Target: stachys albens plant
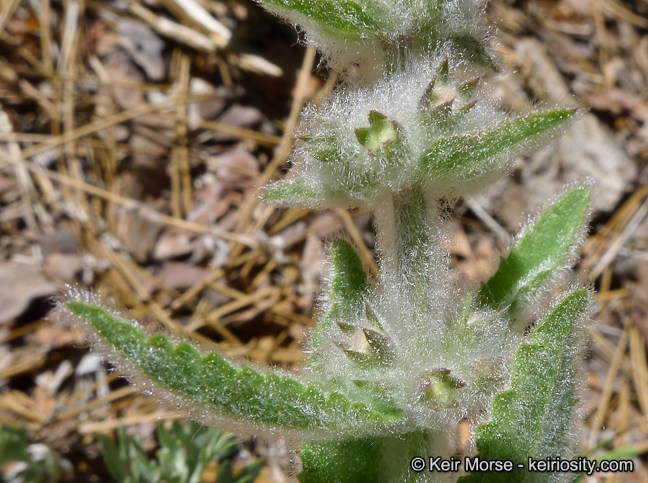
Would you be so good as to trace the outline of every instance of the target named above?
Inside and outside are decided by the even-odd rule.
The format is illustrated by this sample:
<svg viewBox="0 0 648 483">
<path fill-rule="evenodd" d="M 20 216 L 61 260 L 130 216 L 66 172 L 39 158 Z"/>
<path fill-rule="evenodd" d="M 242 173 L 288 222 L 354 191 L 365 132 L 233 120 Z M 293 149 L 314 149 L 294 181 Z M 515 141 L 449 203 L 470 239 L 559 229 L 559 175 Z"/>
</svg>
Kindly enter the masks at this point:
<svg viewBox="0 0 648 483">
<path fill-rule="evenodd" d="M 512 472 L 471 472 L 465 481 L 555 481 L 573 479 L 574 473 L 530 473 L 526 459 L 573 458 L 577 453 L 576 427 L 582 328 L 591 313 L 591 295 L 587 289 L 566 287 L 565 278 L 583 240 L 590 189 L 581 185 L 567 191 L 522 231 L 492 278 L 476 287 L 460 287 L 453 281 L 443 209 L 453 199 L 464 197 L 502 175 L 514 155 L 523 154 L 554 137 L 575 119 L 576 109 L 543 108 L 515 117 L 500 110 L 481 80 L 498 68 L 488 44 L 483 1 L 469 0 L 266 0 L 262 5 L 304 29 L 306 41 L 316 45 L 330 63 L 342 72 L 344 83 L 319 106 L 307 107 L 293 159 L 295 167 L 290 176 L 266 187 L 263 196 L 268 203 L 318 208 L 363 206 L 373 214 L 380 267 L 380 278 L 371 279 L 352 245 L 340 239 L 330 245 L 328 281 L 320 319 L 312 334 L 310 361 L 303 377 L 232 362 L 218 352 L 202 352 L 190 343 L 144 332 L 137 323 L 123 320 L 82 295 L 74 294 L 62 306 L 81 321 L 107 357 L 156 396 L 173 399 L 186 408 L 190 416 L 210 423 L 228 421 L 250 432 L 277 432 L 297 448 L 304 467 L 297 477 L 303 482 L 365 482 L 448 481 L 463 472 L 418 471 L 416 457 L 451 459 L 458 421 L 466 419 L 474 430 L 474 453 L 482 460 L 512 461 Z"/>
</svg>

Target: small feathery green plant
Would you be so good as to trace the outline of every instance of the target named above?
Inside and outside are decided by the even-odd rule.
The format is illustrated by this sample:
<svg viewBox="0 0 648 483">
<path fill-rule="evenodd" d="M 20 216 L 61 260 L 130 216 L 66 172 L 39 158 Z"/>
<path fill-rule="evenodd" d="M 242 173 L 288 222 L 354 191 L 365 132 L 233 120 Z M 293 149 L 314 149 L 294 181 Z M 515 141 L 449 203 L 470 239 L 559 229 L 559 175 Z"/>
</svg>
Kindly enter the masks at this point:
<svg viewBox="0 0 648 483">
<path fill-rule="evenodd" d="M 231 461 L 227 458 L 238 449 L 236 437 L 213 428 L 202 426 L 190 420 L 184 425 L 175 419 L 169 431 L 162 421 L 158 422 L 156 431 L 159 447 L 152 459 L 144 450 L 140 437 L 128 434 L 122 425 L 117 430 L 117 440 L 114 441 L 104 434 L 100 435 L 103 459 L 114 481 L 120 483 L 200 483 L 205 469 L 209 463 L 220 462 L 217 477 L 218 483 L 252 483 L 260 472 L 264 460 L 258 459 L 234 476 Z"/>
<path fill-rule="evenodd" d="M 40 443 L 31 443 L 23 422 L 15 426 L 4 424 L 0 425 L 0 480 L 7 483 L 37 483 L 41 482 L 56 483 L 60 481 L 72 481 L 74 471 L 72 463 L 44 444 Z"/>
<path fill-rule="evenodd" d="M 473 454 L 484 460 L 508 460 L 515 464 L 513 473 L 477 472 L 462 476 L 468 481 L 566 481 L 576 476 L 569 473 L 532 473 L 524 466 L 528 458 L 574 458 L 577 454 L 577 424 L 583 328 L 593 309 L 589 290 L 570 286 L 566 279 L 585 234 L 590 188 L 574 185 L 523 228 L 492 278 L 475 286 L 457 286 L 450 265 L 444 207 L 501 177 L 514 156 L 524 154 L 557 136 L 578 116 L 576 108 L 548 105 L 517 116 L 503 112 L 489 95 L 487 78 L 498 70 L 482 0 L 264 0 L 263 6 L 303 29 L 306 42 L 316 46 L 331 65 L 342 73 L 343 82 L 321 105 L 306 107 L 293 158 L 293 173 L 263 190 L 264 201 L 280 206 L 366 208 L 374 218 L 380 278 L 370 278 L 352 244 L 336 239 L 329 248 L 328 276 L 318 324 L 311 334 L 309 363 L 304 375 L 255 368 L 194 347 L 190 341 L 147 332 L 140 325 L 101 307 L 91 296 L 73 292 L 61 307 L 79 320 L 101 350 L 147 392 L 183 406 L 191 417 L 214 424 L 227 424 L 243 432 L 281 434 L 297 450 L 303 466 L 298 478 L 302 482 L 393 482 L 446 481 L 461 475 L 411 469 L 413 457 L 452 457 L 459 422 L 466 419 L 472 427 Z"/>
</svg>

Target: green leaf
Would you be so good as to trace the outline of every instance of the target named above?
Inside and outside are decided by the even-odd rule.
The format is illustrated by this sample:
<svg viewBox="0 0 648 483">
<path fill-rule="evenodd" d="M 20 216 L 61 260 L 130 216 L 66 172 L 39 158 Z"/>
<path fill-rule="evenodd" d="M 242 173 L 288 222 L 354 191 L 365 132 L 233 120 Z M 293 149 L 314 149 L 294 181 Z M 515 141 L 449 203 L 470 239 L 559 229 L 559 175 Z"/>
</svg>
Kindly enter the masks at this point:
<svg viewBox="0 0 648 483">
<path fill-rule="evenodd" d="M 127 481 L 127 479 L 131 469 L 131 462 L 127 452 L 126 446 L 118 445 L 114 441 L 104 434 L 100 434 L 99 438 L 102 448 L 102 455 L 104 462 L 112 477 L 117 481 Z M 121 425 L 118 431 L 122 431 L 123 427 Z"/>
<path fill-rule="evenodd" d="M 406 483 L 430 481 L 428 473 L 417 474 L 410 469 L 409 463 L 415 455 L 440 455 L 443 437 L 441 433 L 416 430 L 405 434 L 386 434 L 382 437 L 370 438 L 360 438 L 316 444 L 312 443 L 304 443 L 297 449 L 303 465 L 303 471 L 297 475 L 300 483 Z"/>
<path fill-rule="evenodd" d="M 548 112 L 531 114 L 516 119 L 503 121 L 490 130 L 446 137 L 438 139 L 419 161 L 420 177 L 422 183 L 431 178 L 437 180 L 453 180 L 460 181 L 480 178 L 491 172 L 500 168 L 500 161 L 499 156 L 511 149 L 523 147 L 525 143 L 552 129 L 556 128 L 574 116 L 575 110 L 556 109 Z"/>
<path fill-rule="evenodd" d="M 334 141 L 324 140 L 317 140 L 317 142 L 313 141 L 306 145 L 311 155 L 319 162 L 325 164 L 331 164 L 336 163 L 340 164 L 343 162 L 339 148 Z"/>
<path fill-rule="evenodd" d="M 263 197 L 265 202 L 279 204 L 301 204 L 310 205 L 318 202 L 323 199 L 322 194 L 317 192 L 305 183 L 303 179 L 299 178 L 290 178 L 272 184 L 266 187 Z"/>
<path fill-rule="evenodd" d="M 384 363 L 392 362 L 396 357 L 396 356 L 391 339 L 382 333 L 369 329 L 363 327 L 362 332 L 370 347 L 372 354 L 379 360 Z"/>
<path fill-rule="evenodd" d="M 2 481 L 35 483 L 40 482 L 56 483 L 62 480 L 69 481 L 72 466 L 68 461 L 63 459 L 50 448 L 46 447 L 36 452 L 30 450 L 31 445 L 23 422 L 19 422 L 18 426 L 0 425 L 0 467 L 3 467 Z M 6 464 L 13 461 L 24 463 L 11 467 L 5 467 Z"/>
<path fill-rule="evenodd" d="M 252 463 L 245 467 L 243 471 L 234 477 L 233 468 L 230 460 L 226 460 L 221 464 L 218 472 L 216 481 L 219 483 L 250 483 L 254 482 L 263 467 L 264 461 L 263 459 L 257 459 Z"/>
<path fill-rule="evenodd" d="M 448 39 L 447 42 L 457 55 L 465 58 L 468 60 L 487 67 L 493 71 L 498 73 L 499 69 L 496 60 L 488 51 L 482 41 L 470 36 L 453 36 Z"/>
<path fill-rule="evenodd" d="M 28 449 L 29 441 L 27 433 L 24 427 L 24 423 L 21 422 L 16 428 L 8 425 L 4 425 L 0 426 L 0 466 L 12 461 L 17 461 L 30 462 L 30 457 Z"/>
<path fill-rule="evenodd" d="M 238 483 L 251 483 L 255 481 L 259 474 L 265 462 L 262 458 L 260 458 L 244 468 L 244 469 L 238 476 Z"/>
<path fill-rule="evenodd" d="M 578 235 L 583 231 L 584 219 L 590 196 L 589 187 L 581 186 L 566 194 L 539 218 L 535 224 L 511 250 L 507 258 L 503 259 L 495 275 L 480 288 L 481 303 L 495 306 L 515 304 L 519 300 L 525 300 L 532 296 L 550 280 L 555 271 L 565 265 L 565 259 L 578 239 Z"/>
<path fill-rule="evenodd" d="M 129 483 L 137 483 L 141 482 L 154 483 L 161 481 L 164 469 L 158 465 L 157 460 L 150 460 L 142 446 L 141 440 L 137 436 L 129 435 L 124 427 L 120 425 L 117 429 L 117 440 L 116 442 L 104 434 L 99 435 L 99 439 L 102 446 L 102 454 L 104 462 L 114 480 L 118 482 Z"/>
<path fill-rule="evenodd" d="M 338 206 L 357 205 L 359 199 L 365 198 L 367 194 L 375 192 L 376 187 L 367 176 L 354 182 L 350 180 L 344 184 L 329 183 L 320 189 L 315 189 L 309 184 L 302 173 L 297 176 L 291 177 L 268 185 L 263 188 L 263 198 L 265 202 L 276 205 L 298 206 L 315 209 L 325 207 Z M 352 178 L 351 174 L 345 173 L 345 178 Z"/>
<path fill-rule="evenodd" d="M 467 102 L 470 100 L 479 84 L 480 78 L 477 78 L 470 81 L 466 82 L 462 84 L 457 88 L 457 92 L 458 96 L 463 102 Z"/>
<path fill-rule="evenodd" d="M 331 246 L 331 263 L 333 275 L 333 280 L 329 294 L 331 298 L 332 306 L 327 314 L 312 331 L 312 344 L 315 349 L 320 345 L 322 335 L 324 331 L 329 329 L 334 323 L 347 321 L 351 321 L 360 315 L 365 306 L 364 297 L 368 286 L 366 273 L 362 262 L 352 246 L 344 240 L 336 239 Z"/>
<path fill-rule="evenodd" d="M 272 373 L 262 374 L 247 366 L 239 369 L 232 366 L 219 354 L 213 352 L 202 357 L 193 346 L 185 341 L 174 347 L 164 335 L 157 335 L 149 339 L 133 325 L 117 318 L 104 309 L 84 302 L 74 301 L 67 303 L 68 308 L 92 326 L 109 345 L 137 370 L 161 386 L 188 399 L 192 402 L 252 423 L 263 423 L 287 428 L 322 429 L 342 431 L 360 425 L 388 424 L 394 417 L 369 408 L 365 404 L 354 403 L 344 396 L 335 392 L 327 393 L 316 386 L 308 386 L 290 377 Z"/>
<path fill-rule="evenodd" d="M 192 454 L 191 447 L 186 447 L 183 443 L 182 425 L 179 420 L 174 420 L 172 426 L 172 430 L 168 431 L 162 421 L 158 422 L 157 427 L 157 435 L 160 447 L 156 453 L 156 459 L 160 462 L 161 470 L 161 480 L 164 481 L 188 483 L 191 474 L 197 470 L 201 475 L 204 468 L 200 468 L 196 459 Z"/>
<path fill-rule="evenodd" d="M 515 464 L 525 464 L 525 469 L 515 468 L 513 473 L 472 473 L 463 482 L 554 481 L 555 473 L 530 473 L 526 470 L 527 458 L 541 459 L 552 457 L 570 458 L 574 456 L 567 438 L 577 400 L 574 392 L 577 380 L 577 349 L 575 341 L 575 326 L 588 313 L 589 295 L 586 290 L 577 290 L 568 295 L 543 319 L 533 335 L 532 343 L 521 347 L 516 353 L 511 381 L 511 389 L 497 395 L 494 400 L 492 410 L 492 420 L 479 426 L 476 433 L 476 439 L 480 460 L 511 460 Z"/>
<path fill-rule="evenodd" d="M 366 292 L 367 286 L 367 276 L 362 262 L 355 250 L 349 243 L 340 239 L 336 239 L 331 246 L 331 257 L 332 269 L 334 274 L 330 294 L 334 305 L 339 308 L 344 315 L 353 315 L 357 316 L 363 309 L 365 304 L 363 296 Z"/>
<path fill-rule="evenodd" d="M 154 458 L 150 458 L 143 449 L 141 440 L 138 436 L 129 435 L 122 425 L 117 430 L 117 443 L 105 435 L 99 435 L 103 451 L 103 458 L 112 477 L 119 483 L 153 483 L 162 481 L 170 483 L 200 483 L 205 468 L 210 462 L 222 460 L 234 452 L 238 444 L 234 436 L 189 420 L 184 425 L 177 419 L 173 421 L 171 431 L 167 430 L 163 421 L 157 423 L 157 436 L 159 447 Z M 252 481 L 237 477 L 236 482 Z"/>
<path fill-rule="evenodd" d="M 356 440 L 318 444 L 305 444 L 299 447 L 299 455 L 303 465 L 303 471 L 298 474 L 298 478 L 301 483 L 373 483 L 385 480 L 381 475 L 382 449 L 379 440 L 360 439 Z"/>
<path fill-rule="evenodd" d="M 377 28 L 375 19 L 368 13 L 368 9 L 357 2 L 349 0 L 342 1 L 332 0 L 264 0 L 263 3 L 269 6 L 279 7 L 299 13 L 318 23 L 326 34 L 351 40 L 360 40 L 376 32 Z"/>
<path fill-rule="evenodd" d="M 207 444 L 199 447 L 201 448 L 200 457 L 203 461 L 205 465 L 213 461 L 221 460 L 233 453 L 236 449 L 238 445 L 236 437 L 230 434 L 224 434 L 219 431 L 215 431 L 211 433 L 211 438 Z"/>
</svg>

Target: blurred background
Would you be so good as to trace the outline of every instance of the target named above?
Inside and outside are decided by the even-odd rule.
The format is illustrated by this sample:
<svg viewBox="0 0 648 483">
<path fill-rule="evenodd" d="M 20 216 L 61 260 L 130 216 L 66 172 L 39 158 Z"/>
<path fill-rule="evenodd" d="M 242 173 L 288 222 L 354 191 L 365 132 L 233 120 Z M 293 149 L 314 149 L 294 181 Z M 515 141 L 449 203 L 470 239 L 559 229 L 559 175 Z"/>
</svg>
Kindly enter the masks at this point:
<svg viewBox="0 0 648 483">
<path fill-rule="evenodd" d="M 180 434 L 197 434 L 194 427 L 172 429 L 173 409 L 137 392 L 86 348 L 79 334 L 48 320 L 54 298 L 69 284 L 100 292 L 108 303 L 127 308 L 140 321 L 184 328 L 216 342 L 227 354 L 299 371 L 305 361 L 304 344 L 314 323 L 323 249 L 336 234 L 346 233 L 360 248 L 366 264 L 376 270 L 370 219 L 365 211 L 276 210 L 257 200 L 258 187 L 284 174 L 301 106 L 328 94 L 338 81 L 313 51 L 300 46 L 298 34 L 248 0 L 0 0 L 0 426 L 0 474 L 9 481 L 136 481 L 145 471 L 121 476 L 115 469 L 147 467 L 164 482 L 165 458 L 179 440 L 188 470 L 202 473 L 202 481 L 243 481 L 258 470 L 254 462 L 264 458 L 258 482 L 291 482 L 292 455 L 281 441 L 245 440 L 238 445 L 202 428 L 204 438 L 230 445 L 205 457 L 205 468 L 193 465 L 198 450 Z M 460 201 L 448 223 L 453 238 L 451 259 L 460 277 L 480 281 L 496 269 L 500 251 L 523 222 L 568 183 L 591 179 L 595 185 L 591 230 L 575 273 L 575 283 L 594 281 L 600 304 L 591 337 L 583 394 L 583 454 L 635 459 L 634 474 L 596 475 L 591 481 L 646 481 L 645 454 L 648 450 L 648 219 L 648 0 L 493 0 L 489 6 L 506 75 L 489 81 L 505 108 L 518 112 L 538 103 L 555 104 L 573 96 L 590 109 L 561 140 L 527 158 L 516 159 L 510 176 L 476 198 Z"/>
</svg>

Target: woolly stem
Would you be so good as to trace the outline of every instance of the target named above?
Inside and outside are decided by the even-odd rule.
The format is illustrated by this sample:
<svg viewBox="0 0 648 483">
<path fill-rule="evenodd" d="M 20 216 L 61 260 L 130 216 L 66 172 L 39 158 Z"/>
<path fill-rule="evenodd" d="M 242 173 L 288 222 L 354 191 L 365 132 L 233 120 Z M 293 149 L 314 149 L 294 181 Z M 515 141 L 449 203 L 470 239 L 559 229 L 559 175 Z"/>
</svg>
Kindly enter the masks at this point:
<svg viewBox="0 0 648 483">
<path fill-rule="evenodd" d="M 430 331 L 430 321 L 437 318 L 437 314 L 432 314 L 432 307 L 436 305 L 433 294 L 443 278 L 443 256 L 441 252 L 439 235 L 431 227 L 436 226 L 440 223 L 435 205 L 431 206 L 421 189 L 415 188 L 391 196 L 382 200 L 374 211 L 374 222 L 376 226 L 376 240 L 381 258 L 381 285 L 391 300 L 401 300 L 405 306 L 413 308 L 409 314 L 403 313 L 404 318 L 409 316 L 416 341 L 421 344 L 426 344 Z"/>
<path fill-rule="evenodd" d="M 390 435 L 383 437 L 353 439 L 339 442 L 313 443 L 302 445 L 299 452 L 303 465 L 303 472 L 298 475 L 301 482 L 308 483 L 320 483 L 336 481 L 354 482 L 361 481 L 381 483 L 401 482 L 406 483 L 433 483 L 439 481 L 447 481 L 446 475 L 427 471 L 415 471 L 411 469 L 412 458 L 424 456 L 426 463 L 428 457 L 445 456 L 449 455 L 447 435 L 441 431 L 417 430 L 401 435 Z"/>
<path fill-rule="evenodd" d="M 414 472 L 409 465 L 414 457 L 422 455 L 426 460 L 430 457 L 442 456 L 447 459 L 449 453 L 446 436 L 443 431 L 425 430 L 412 432 L 401 436 L 386 438 L 383 444 L 383 456 L 388 460 L 383 463 L 387 474 L 384 481 L 400 481 L 408 483 L 418 483 L 423 482 L 432 483 L 445 480 L 445 475 L 441 475 L 437 472 L 431 473 L 426 469 L 421 472 Z"/>
<path fill-rule="evenodd" d="M 428 259 L 428 249 L 433 242 L 427 223 L 427 216 L 425 203 L 423 195 L 419 190 L 414 189 L 408 192 L 396 195 L 394 199 L 397 225 L 396 230 L 398 234 L 397 248 L 401 256 L 400 276 L 403 284 L 416 308 L 416 312 L 419 317 L 425 317 L 429 315 L 430 299 L 430 266 L 432 261 Z"/>
</svg>

